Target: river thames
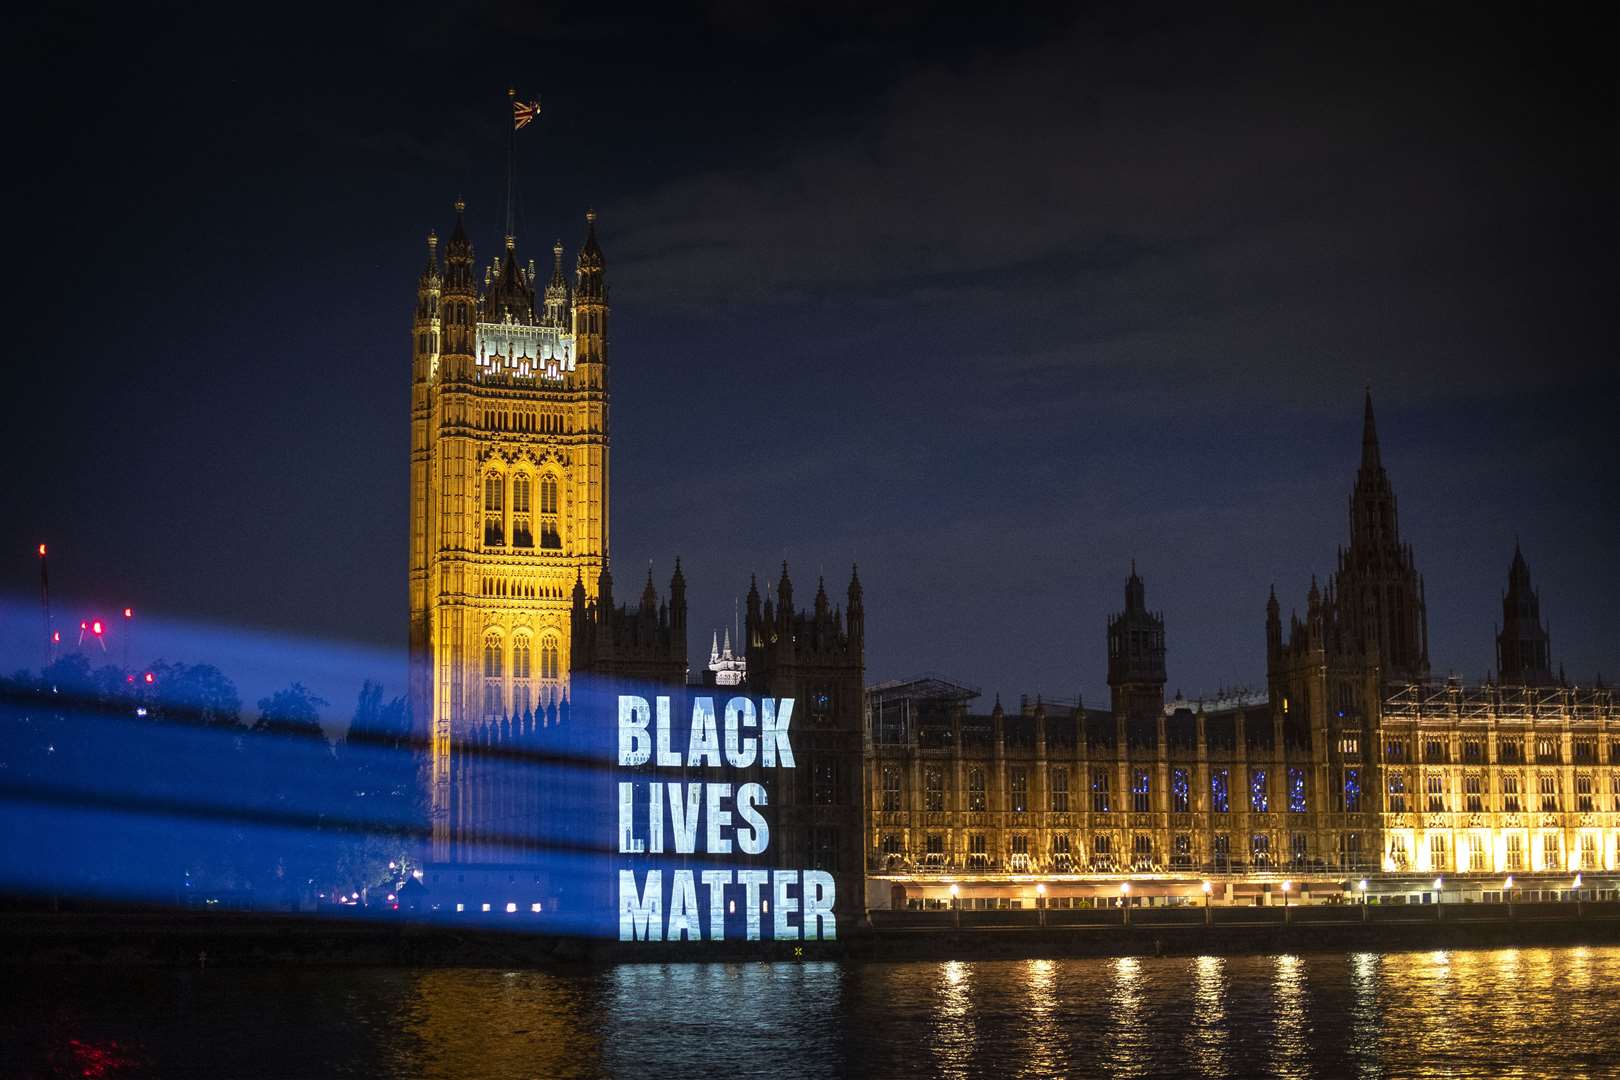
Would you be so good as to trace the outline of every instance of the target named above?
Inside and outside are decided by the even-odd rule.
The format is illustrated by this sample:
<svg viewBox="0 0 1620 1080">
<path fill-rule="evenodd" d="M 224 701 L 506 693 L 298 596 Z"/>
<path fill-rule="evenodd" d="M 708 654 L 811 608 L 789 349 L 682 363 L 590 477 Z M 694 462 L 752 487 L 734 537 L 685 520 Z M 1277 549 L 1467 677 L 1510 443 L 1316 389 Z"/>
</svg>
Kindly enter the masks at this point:
<svg viewBox="0 0 1620 1080">
<path fill-rule="evenodd" d="M 12 982 L 0 1062 L 7 1076 L 438 1077 L 883 1076 L 1606 1076 L 1620 1073 L 1620 948 L 1575 948 L 1005 961 L 740 963 L 633 965 L 564 971 L 464 969 L 220 969 L 193 971 L 114 967 L 28 969 Z"/>
</svg>

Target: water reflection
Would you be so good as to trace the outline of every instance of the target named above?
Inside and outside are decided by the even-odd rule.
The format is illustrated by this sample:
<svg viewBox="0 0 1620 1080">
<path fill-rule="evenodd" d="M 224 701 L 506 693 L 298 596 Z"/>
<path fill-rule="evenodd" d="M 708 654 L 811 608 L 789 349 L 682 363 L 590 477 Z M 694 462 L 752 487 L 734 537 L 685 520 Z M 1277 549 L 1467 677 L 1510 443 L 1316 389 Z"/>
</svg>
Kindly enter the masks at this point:
<svg viewBox="0 0 1620 1080">
<path fill-rule="evenodd" d="M 1135 957 L 1123 957 L 1113 961 L 1113 1011 L 1112 1039 L 1108 1052 L 1111 1073 L 1118 1076 L 1139 1075 L 1149 1066 L 1147 1021 L 1144 1012 L 1141 989 L 1143 961 Z"/>
<path fill-rule="evenodd" d="M 974 1042 L 974 1018 L 970 1008 L 971 965 L 953 960 L 939 965 L 939 977 L 934 1034 L 932 1045 L 939 1075 L 965 1077 L 971 1074 Z"/>
<path fill-rule="evenodd" d="M 1188 1034 L 1189 1050 L 1198 1071 L 1207 1076 L 1223 1076 L 1229 1073 L 1227 1022 L 1225 1003 L 1225 960 L 1215 956 L 1200 956 L 1194 962 L 1194 999 L 1193 1022 Z"/>
<path fill-rule="evenodd" d="M 1027 962 L 1028 1004 L 1024 1029 L 1024 1047 L 1019 1061 L 1021 1074 L 1042 1077 L 1061 1075 L 1068 1070 L 1063 1026 L 1059 1021 L 1059 1006 L 1056 985 L 1057 964 L 1051 960 L 1041 959 Z"/>
<path fill-rule="evenodd" d="M 539 971 L 355 969 L 321 971 L 211 967 L 206 975 L 155 969 L 69 968 L 30 970 L 28 991 L 0 1008 L 0 1075 L 56 1075 L 118 1056 L 109 1076 L 205 1075 L 237 1079 L 365 1075 L 457 1078 L 694 1075 L 755 1077 L 1094 1075 L 1245 1076 L 1277 1074 L 1365 1077 L 1611 1075 L 1620 1053 L 1620 948 L 1594 948 L 1177 959 L 636 965 Z"/>
<path fill-rule="evenodd" d="M 1275 958 L 1274 989 L 1275 999 L 1272 1050 L 1274 1073 L 1285 1076 L 1307 1075 L 1309 1063 L 1309 1046 L 1306 1036 L 1303 972 L 1300 958 L 1292 955 L 1280 955 Z"/>
<path fill-rule="evenodd" d="M 1378 990 L 1379 955 L 1371 953 L 1356 953 L 1349 956 L 1348 975 L 1351 994 L 1350 1029 L 1347 1040 L 1347 1056 L 1354 1065 L 1356 1074 L 1365 1078 L 1376 1078 L 1384 1075 L 1380 1063 L 1380 1042 L 1382 1031 L 1382 1015 Z"/>
</svg>

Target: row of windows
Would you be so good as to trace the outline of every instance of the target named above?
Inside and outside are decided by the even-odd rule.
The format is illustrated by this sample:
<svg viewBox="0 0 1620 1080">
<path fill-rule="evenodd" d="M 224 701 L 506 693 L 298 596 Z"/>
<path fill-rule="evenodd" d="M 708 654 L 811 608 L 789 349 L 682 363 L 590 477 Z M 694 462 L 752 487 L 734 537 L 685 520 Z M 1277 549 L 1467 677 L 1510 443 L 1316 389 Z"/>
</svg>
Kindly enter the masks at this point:
<svg viewBox="0 0 1620 1080">
<path fill-rule="evenodd" d="M 1193 838 L 1188 834 L 1173 834 L 1169 853 L 1157 850 L 1152 834 L 1132 834 L 1128 853 L 1114 851 L 1114 836 L 1100 832 L 1091 838 L 1088 856 L 1068 833 L 1051 835 L 1049 858 L 1059 870 L 1085 864 L 1096 870 L 1113 870 L 1124 864 L 1138 870 L 1148 870 L 1166 863 L 1172 868 L 1192 868 L 1195 864 Z M 1276 863 L 1270 834 L 1256 833 L 1247 838 L 1247 864 L 1259 868 L 1275 865 L 1305 865 L 1309 858 L 1309 845 L 1306 833 L 1291 834 L 1285 863 Z M 1208 862 L 1218 869 L 1232 869 L 1235 865 L 1230 834 L 1214 835 Z M 972 833 L 966 837 L 968 865 L 989 866 L 988 834 Z M 923 863 L 945 864 L 946 858 L 946 835 L 932 832 L 924 837 Z M 1008 836 L 1010 861 L 1015 867 L 1028 862 L 1032 855 L 1029 834 L 1015 833 Z M 1341 861 L 1348 866 L 1360 866 L 1360 834 L 1351 834 L 1341 846 Z M 895 858 L 905 854 L 900 833 L 885 833 L 879 843 L 884 856 Z"/>
<path fill-rule="evenodd" d="M 483 576 L 480 580 L 480 591 L 483 596 L 511 597 L 533 599 L 563 599 L 568 595 L 561 586 L 541 584 L 531 581 L 488 576 Z"/>
<path fill-rule="evenodd" d="M 484 640 L 483 659 L 484 693 L 484 715 L 486 719 L 501 719 L 505 714 L 504 694 L 505 656 L 502 637 L 497 634 L 487 634 Z M 518 634 L 513 639 L 511 649 L 511 676 L 518 689 L 519 696 L 526 698 L 528 681 L 531 677 L 531 641 L 526 634 Z M 538 675 L 543 681 L 554 682 L 559 678 L 560 667 L 558 642 L 554 636 L 542 636 L 538 653 L 539 668 Z M 526 702 L 515 704 L 518 709 Z"/>
<path fill-rule="evenodd" d="M 569 427 L 563 414 L 546 412 L 483 410 L 483 425 L 485 429 L 556 434 L 566 433 Z"/>
<path fill-rule="evenodd" d="M 505 546 L 507 524 L 505 512 L 506 476 L 493 472 L 486 475 L 484 481 L 484 544 L 492 546 Z M 532 480 L 526 473 L 514 473 L 510 478 L 511 500 L 511 545 L 515 547 L 535 547 L 531 522 L 532 506 L 531 496 Z M 540 548 L 561 548 L 557 522 L 558 504 L 558 484 L 554 477 L 547 475 L 539 479 L 539 518 Z"/>
<path fill-rule="evenodd" d="M 1544 812 L 1557 812 L 1562 808 L 1557 774 L 1543 773 L 1534 776 L 1534 792 L 1521 792 L 1521 777 L 1509 774 L 1500 776 L 1500 810 L 1507 813 L 1518 813 L 1530 808 Z M 1489 784 L 1483 773 L 1469 773 L 1462 778 L 1462 810 L 1468 813 L 1484 813 Z M 1590 774 L 1578 774 L 1574 779 L 1575 810 L 1581 814 L 1599 811 L 1596 779 Z M 1431 774 L 1424 782 L 1424 806 L 1427 812 L 1440 813 L 1449 810 L 1445 777 Z M 1408 809 L 1408 777 L 1396 771 L 1388 777 L 1388 813 L 1405 813 Z M 1610 777 L 1610 791 L 1614 813 L 1620 813 L 1620 772 Z"/>
<path fill-rule="evenodd" d="M 1490 842 L 1485 837 L 1463 836 L 1459 840 L 1455 867 L 1448 860 L 1448 837 L 1437 832 L 1428 836 L 1429 870 L 1455 869 L 1459 871 L 1482 872 L 1498 869 L 1521 871 L 1528 868 L 1524 836 L 1515 832 L 1503 836 L 1503 865 L 1499 868 L 1492 866 Z M 1537 840 L 1541 855 L 1539 866 L 1544 868 L 1564 869 L 1563 836 L 1555 831 L 1538 834 Z M 1592 834 L 1581 834 L 1575 869 L 1591 870 L 1600 869 L 1602 859 L 1599 838 Z M 1391 835 L 1388 856 L 1391 867 L 1397 871 L 1409 869 L 1413 863 L 1407 848 L 1406 836 Z"/>
<path fill-rule="evenodd" d="M 1497 736 L 1497 761 L 1506 764 L 1526 764 L 1524 739 L 1518 736 Z M 1427 763 L 1447 763 L 1450 759 L 1449 740 L 1438 736 L 1424 736 L 1419 739 L 1422 749 L 1422 760 Z M 1533 746 L 1536 763 L 1559 763 L 1562 759 L 1561 740 L 1555 736 L 1541 736 L 1534 739 Z M 1467 764 L 1485 764 L 1487 748 L 1486 740 L 1480 736 L 1462 739 L 1460 747 L 1460 762 Z M 1385 741 L 1385 760 L 1394 763 L 1413 761 L 1411 740 L 1395 738 Z M 1598 760 L 1598 744 L 1596 739 L 1582 738 L 1572 742 L 1572 756 L 1576 763 L 1595 764 Z M 1610 745 L 1611 760 L 1620 762 L 1620 742 Z"/>
<path fill-rule="evenodd" d="M 1008 770 L 1006 810 L 1020 814 L 1030 809 L 1028 768 L 1016 765 Z M 894 764 L 882 767 L 882 808 L 890 813 L 904 810 L 902 769 Z M 985 768 L 974 766 L 967 770 L 965 810 L 979 813 L 990 808 Z M 1091 810 L 1095 813 L 1112 813 L 1115 808 L 1111 790 L 1113 769 L 1099 768 L 1091 772 Z M 1271 810 L 1271 787 L 1267 769 L 1258 768 L 1248 771 L 1248 806 L 1251 811 L 1263 813 Z M 1069 769 L 1055 766 L 1049 774 L 1048 811 L 1060 813 L 1070 812 Z M 937 766 L 924 769 L 924 812 L 945 811 L 945 770 Z M 1185 769 L 1172 769 L 1170 787 L 1170 808 L 1173 813 L 1191 813 L 1193 803 L 1190 772 Z M 1152 773 L 1139 768 L 1131 773 L 1130 802 L 1132 812 L 1153 812 Z M 1286 804 L 1291 812 L 1304 813 L 1307 809 L 1305 770 L 1292 767 L 1286 771 Z M 1211 771 L 1211 811 L 1218 813 L 1230 812 L 1230 770 L 1218 769 Z"/>
</svg>

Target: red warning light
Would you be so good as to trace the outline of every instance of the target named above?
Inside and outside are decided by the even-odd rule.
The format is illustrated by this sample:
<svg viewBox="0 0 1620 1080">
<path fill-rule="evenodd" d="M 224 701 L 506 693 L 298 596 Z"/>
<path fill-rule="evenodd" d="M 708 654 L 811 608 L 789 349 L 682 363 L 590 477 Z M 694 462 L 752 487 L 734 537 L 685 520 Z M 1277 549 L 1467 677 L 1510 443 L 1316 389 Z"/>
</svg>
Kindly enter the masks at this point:
<svg viewBox="0 0 1620 1080">
<path fill-rule="evenodd" d="M 82 621 L 80 626 L 81 632 L 88 630 L 89 626 L 88 621 Z"/>
<path fill-rule="evenodd" d="M 38 545 L 38 555 L 43 558 L 47 555 L 47 545 L 43 543 Z"/>
<path fill-rule="evenodd" d="M 133 684 L 135 680 L 133 675 L 126 675 L 126 682 L 132 684 Z"/>
<path fill-rule="evenodd" d="M 155 683 L 155 677 L 153 672 L 147 671 L 144 676 L 144 680 L 146 684 L 151 685 Z"/>
<path fill-rule="evenodd" d="M 132 617 L 133 611 L 131 607 L 125 607 L 123 610 L 123 617 L 127 619 Z"/>
<path fill-rule="evenodd" d="M 104 629 L 102 621 L 98 619 L 92 621 L 91 626 L 91 632 L 96 635 L 99 636 L 104 633 Z"/>
<path fill-rule="evenodd" d="M 52 640 L 53 644 L 59 644 L 61 640 L 61 636 L 59 631 L 54 631 L 52 634 Z"/>
</svg>

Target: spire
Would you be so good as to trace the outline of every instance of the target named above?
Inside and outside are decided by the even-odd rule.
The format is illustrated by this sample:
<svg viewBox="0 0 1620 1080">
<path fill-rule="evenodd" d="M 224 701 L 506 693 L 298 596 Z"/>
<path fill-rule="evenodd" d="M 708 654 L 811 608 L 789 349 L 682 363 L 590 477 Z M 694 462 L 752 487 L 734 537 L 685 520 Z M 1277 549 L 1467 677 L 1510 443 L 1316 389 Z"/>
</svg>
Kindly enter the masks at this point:
<svg viewBox="0 0 1620 1080">
<path fill-rule="evenodd" d="M 1364 405 L 1364 426 L 1362 444 L 1362 468 L 1375 470 L 1381 467 L 1381 463 L 1375 423 L 1373 406 L 1369 386 L 1366 391 Z"/>
<path fill-rule="evenodd" d="M 595 233 L 594 224 L 598 216 L 593 208 L 586 211 L 587 233 L 581 248 L 578 265 L 581 271 L 591 270 L 600 271 L 605 269 L 605 261 Z"/>
<path fill-rule="evenodd" d="M 466 232 L 464 216 L 466 203 L 458 197 L 454 205 L 456 217 L 454 228 L 447 246 L 447 259 L 459 259 L 470 263 L 472 259 L 472 247 Z"/>
<path fill-rule="evenodd" d="M 439 267 L 437 255 L 438 238 L 435 232 L 430 230 L 427 239 L 428 252 L 426 265 L 421 276 L 421 283 L 425 286 L 437 284 L 439 277 Z"/>
</svg>

